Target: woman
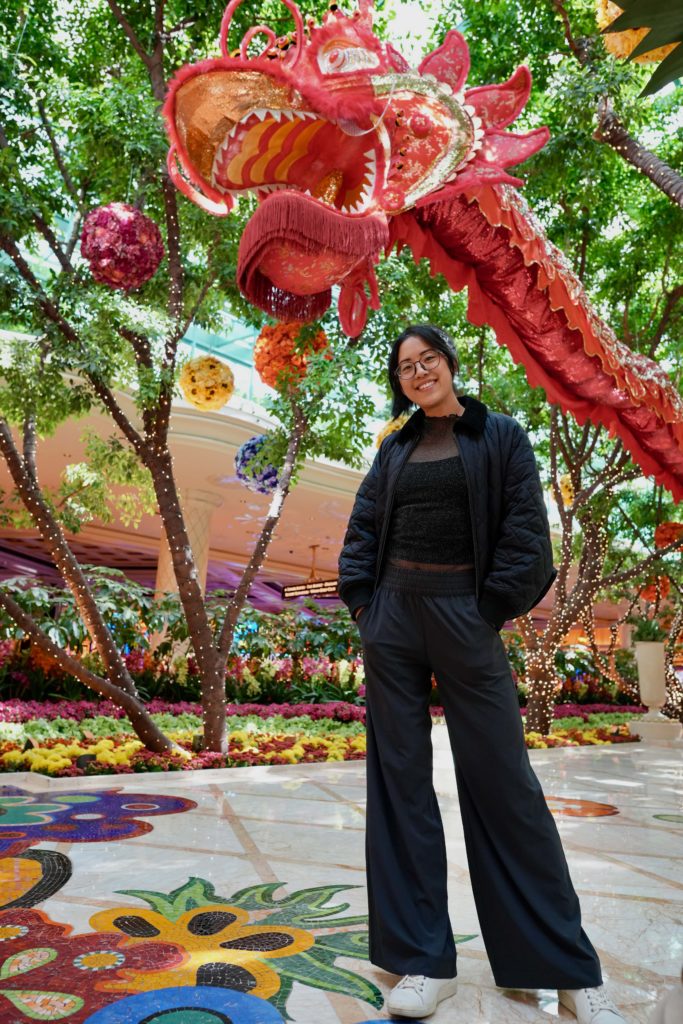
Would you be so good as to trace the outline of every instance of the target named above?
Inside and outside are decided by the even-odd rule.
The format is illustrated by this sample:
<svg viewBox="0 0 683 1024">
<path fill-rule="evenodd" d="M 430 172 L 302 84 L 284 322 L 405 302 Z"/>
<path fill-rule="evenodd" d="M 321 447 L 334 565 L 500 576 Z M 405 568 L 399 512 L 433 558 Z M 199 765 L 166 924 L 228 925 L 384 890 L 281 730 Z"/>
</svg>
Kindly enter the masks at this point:
<svg viewBox="0 0 683 1024">
<path fill-rule="evenodd" d="M 388 367 L 395 416 L 415 405 L 419 407 L 401 429 L 385 438 L 356 496 L 339 561 L 339 592 L 358 624 L 363 644 L 367 707 L 367 812 L 366 851 L 371 962 L 403 977 L 388 996 L 387 1009 L 396 1016 L 425 1017 L 456 990 L 456 953 L 447 906 L 447 866 L 443 829 L 433 785 L 429 701 L 432 671 L 437 678 L 453 754 L 469 867 L 481 930 L 497 985 L 509 988 L 558 988 L 560 1001 L 584 1024 L 617 1024 L 625 1020 L 604 995 L 598 956 L 581 928 L 580 913 L 556 827 L 527 756 L 515 688 L 499 632 L 505 621 L 529 611 L 549 589 L 555 577 L 545 505 L 531 444 L 519 424 L 470 397 L 457 397 L 453 379 L 459 368 L 453 343 L 444 332 L 430 325 L 413 325 L 393 344 Z"/>
</svg>

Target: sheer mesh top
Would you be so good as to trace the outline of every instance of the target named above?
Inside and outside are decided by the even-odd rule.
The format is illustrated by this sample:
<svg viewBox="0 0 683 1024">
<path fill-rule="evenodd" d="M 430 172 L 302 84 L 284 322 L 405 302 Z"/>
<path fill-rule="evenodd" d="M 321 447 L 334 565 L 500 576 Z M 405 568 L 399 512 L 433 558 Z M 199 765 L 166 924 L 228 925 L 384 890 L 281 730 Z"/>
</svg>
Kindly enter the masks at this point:
<svg viewBox="0 0 683 1024">
<path fill-rule="evenodd" d="M 450 414 L 445 416 L 425 417 L 422 434 L 401 472 L 397 481 L 387 543 L 387 560 L 392 565 L 436 571 L 450 571 L 472 568 L 474 564 L 473 540 L 466 481 L 453 428 L 458 415 Z"/>
</svg>

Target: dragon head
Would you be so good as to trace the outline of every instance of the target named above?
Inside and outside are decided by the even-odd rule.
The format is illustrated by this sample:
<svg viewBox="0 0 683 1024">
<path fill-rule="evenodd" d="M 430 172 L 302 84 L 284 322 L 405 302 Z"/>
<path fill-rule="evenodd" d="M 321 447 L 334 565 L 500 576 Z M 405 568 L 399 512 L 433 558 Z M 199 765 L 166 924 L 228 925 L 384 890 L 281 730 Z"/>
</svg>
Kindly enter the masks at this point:
<svg viewBox="0 0 683 1024">
<path fill-rule="evenodd" d="M 233 13 L 243 0 L 230 0 L 219 31 L 222 56 L 182 68 L 171 83 L 163 110 L 171 142 L 168 165 L 175 185 L 210 214 L 226 215 L 240 195 L 254 192 L 259 203 L 239 242 L 238 284 L 249 301 L 277 317 L 307 321 L 319 317 L 330 304 L 332 285 L 339 285 L 339 316 L 346 333 L 355 337 L 364 325 L 368 304 L 379 308 L 374 266 L 389 241 L 389 218 L 442 196 L 444 188 L 462 193 L 499 182 L 521 184 L 505 170 L 529 157 L 547 142 L 547 128 L 517 135 L 503 130 L 517 117 L 528 99 L 532 78 L 524 65 L 505 83 L 464 90 L 470 57 L 464 37 L 455 30 L 414 71 L 392 46 L 381 42 L 373 31 L 371 0 L 359 0 L 359 8 L 347 16 L 333 4 L 320 25 L 304 21 L 293 0 L 282 0 L 293 16 L 294 32 L 283 37 L 264 24 L 250 28 L 235 51 L 228 50 L 228 36 Z M 265 42 L 260 54 L 250 57 L 250 46 L 260 36 Z"/>
</svg>

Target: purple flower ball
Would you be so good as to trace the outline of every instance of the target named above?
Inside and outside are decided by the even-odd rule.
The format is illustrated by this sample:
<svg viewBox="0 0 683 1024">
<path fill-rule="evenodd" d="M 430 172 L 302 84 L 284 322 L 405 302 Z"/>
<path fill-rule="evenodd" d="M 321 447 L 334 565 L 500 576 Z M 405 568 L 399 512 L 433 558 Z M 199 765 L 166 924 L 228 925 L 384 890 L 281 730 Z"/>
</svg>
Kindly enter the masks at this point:
<svg viewBox="0 0 683 1024">
<path fill-rule="evenodd" d="M 261 448 L 266 439 L 266 435 L 255 435 L 240 446 L 235 457 L 235 468 L 238 479 L 250 489 L 258 493 L 269 494 L 274 491 L 278 483 L 278 473 L 275 467 L 269 466 L 255 474 L 250 471 L 249 464 Z"/>
</svg>

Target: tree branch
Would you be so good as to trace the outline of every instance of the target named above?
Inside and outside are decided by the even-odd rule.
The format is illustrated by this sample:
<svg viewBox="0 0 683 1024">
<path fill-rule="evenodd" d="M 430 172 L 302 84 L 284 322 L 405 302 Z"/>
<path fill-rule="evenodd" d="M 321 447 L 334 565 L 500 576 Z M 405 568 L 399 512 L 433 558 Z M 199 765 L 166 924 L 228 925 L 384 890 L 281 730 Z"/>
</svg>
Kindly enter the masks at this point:
<svg viewBox="0 0 683 1024">
<path fill-rule="evenodd" d="M 630 135 L 621 121 L 612 109 L 608 98 L 604 95 L 598 104 L 598 125 L 593 137 L 597 140 L 610 146 L 624 159 L 653 182 L 656 186 L 660 190 L 678 206 L 683 207 L 683 177 Z"/>
<path fill-rule="evenodd" d="M 46 293 L 26 262 L 13 239 L 0 234 L 0 246 L 10 257 L 22 277 L 36 294 L 41 308 L 47 317 L 58 326 L 67 340 L 83 348 L 81 340 L 74 328 L 64 318 Z M 94 391 L 109 411 L 117 424 L 138 454 L 142 456 L 145 450 L 143 438 L 135 429 L 124 412 L 118 404 L 111 390 L 100 380 L 92 374 L 87 374 Z"/>
<path fill-rule="evenodd" d="M 50 143 L 56 163 L 59 169 L 65 184 L 67 191 L 80 209 L 81 201 L 78 190 L 67 168 L 57 142 L 49 120 L 42 100 L 39 97 L 36 102 L 41 121 L 44 127 Z"/>
<path fill-rule="evenodd" d="M 665 292 L 666 298 L 664 308 L 656 329 L 651 337 L 649 348 L 647 353 L 650 358 L 654 357 L 657 348 L 671 320 L 673 314 L 678 304 L 683 297 L 683 282 L 670 291 Z"/>
<path fill-rule="evenodd" d="M 136 35 L 132 27 L 123 13 L 116 0 L 107 0 L 108 5 L 114 16 L 123 29 L 133 48 L 145 65 L 149 68 L 151 60 L 150 56 L 141 44 Z"/>
<path fill-rule="evenodd" d="M 139 700 L 132 694 L 124 691 L 109 681 L 91 672 L 78 660 L 56 645 L 44 632 L 35 620 L 9 595 L 0 590 L 0 604 L 30 639 L 34 643 L 51 656 L 64 672 L 74 676 L 90 689 L 121 707 L 125 710 L 137 735 L 148 748 L 155 752 L 180 752 L 181 748 L 166 738 Z"/>
</svg>

